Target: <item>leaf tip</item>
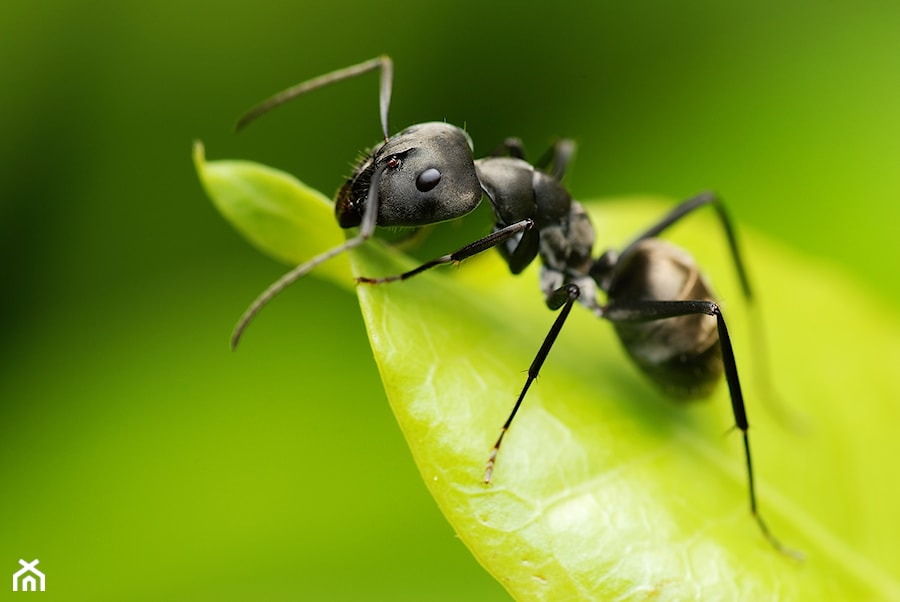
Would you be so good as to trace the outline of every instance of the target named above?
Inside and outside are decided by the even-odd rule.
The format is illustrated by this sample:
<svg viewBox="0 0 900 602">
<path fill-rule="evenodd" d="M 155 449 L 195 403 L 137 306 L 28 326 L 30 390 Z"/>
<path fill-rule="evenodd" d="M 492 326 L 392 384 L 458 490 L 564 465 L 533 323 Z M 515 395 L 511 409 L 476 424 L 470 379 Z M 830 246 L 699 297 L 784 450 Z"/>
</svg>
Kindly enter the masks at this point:
<svg viewBox="0 0 900 602">
<path fill-rule="evenodd" d="M 193 141 L 193 147 L 192 154 L 194 163 L 199 167 L 201 164 L 205 162 L 205 149 L 204 145 L 202 141 L 198 139 Z"/>
</svg>

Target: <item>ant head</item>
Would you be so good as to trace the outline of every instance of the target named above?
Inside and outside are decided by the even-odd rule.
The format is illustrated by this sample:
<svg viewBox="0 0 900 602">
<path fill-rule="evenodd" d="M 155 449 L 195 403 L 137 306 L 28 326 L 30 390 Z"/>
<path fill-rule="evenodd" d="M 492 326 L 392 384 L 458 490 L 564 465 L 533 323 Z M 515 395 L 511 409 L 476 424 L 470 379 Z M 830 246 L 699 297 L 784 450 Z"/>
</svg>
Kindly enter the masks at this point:
<svg viewBox="0 0 900 602">
<path fill-rule="evenodd" d="M 474 167 L 471 138 L 461 129 L 445 123 L 432 122 L 412 126 L 396 134 L 374 150 L 357 165 L 353 174 L 337 193 L 335 204 L 336 216 L 341 227 L 348 228 L 360 225 L 369 193 L 372 177 L 377 168 L 383 166 L 378 193 L 378 209 L 377 224 L 381 226 L 420 226 L 458 218 L 473 210 L 481 200 L 482 189 Z"/>
</svg>

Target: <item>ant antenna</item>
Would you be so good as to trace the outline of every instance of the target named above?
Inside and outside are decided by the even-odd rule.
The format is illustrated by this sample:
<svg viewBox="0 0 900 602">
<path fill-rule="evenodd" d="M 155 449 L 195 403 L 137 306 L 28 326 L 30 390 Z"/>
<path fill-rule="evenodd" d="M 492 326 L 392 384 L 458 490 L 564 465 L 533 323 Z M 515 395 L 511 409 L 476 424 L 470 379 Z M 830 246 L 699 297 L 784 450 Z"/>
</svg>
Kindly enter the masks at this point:
<svg viewBox="0 0 900 602">
<path fill-rule="evenodd" d="M 234 329 L 231 340 L 231 346 L 232 350 L 236 349 L 243 333 L 252 320 L 264 306 L 288 286 L 306 274 L 316 266 L 344 252 L 352 249 L 360 245 L 373 235 L 376 225 L 378 210 L 378 194 L 382 175 L 387 165 L 381 165 L 374 171 L 368 192 L 365 208 L 359 232 L 354 238 L 347 240 L 342 244 L 328 250 L 299 265 L 285 274 L 271 285 L 255 299 L 243 314 Z"/>
<path fill-rule="evenodd" d="M 311 79 L 300 83 L 274 95 L 251 108 L 240 118 L 235 127 L 235 131 L 240 131 L 250 123 L 271 110 L 289 101 L 310 91 L 372 71 L 376 69 L 381 69 L 380 89 L 379 101 L 381 126 L 385 140 L 389 139 L 388 128 L 388 115 L 391 96 L 393 73 L 393 62 L 386 54 L 376 58 Z"/>
<path fill-rule="evenodd" d="M 239 131 L 261 116 L 275 108 L 307 92 L 378 69 L 381 69 L 379 101 L 381 125 L 385 141 L 389 139 L 388 128 L 388 116 L 392 90 L 393 70 L 392 60 L 385 54 L 373 59 L 302 82 L 270 97 L 248 110 L 237 122 L 234 130 Z M 381 177 L 384 170 L 383 166 L 376 169 L 371 179 L 365 208 L 358 235 L 336 247 L 328 250 L 297 266 L 273 283 L 255 299 L 241 317 L 232 334 L 231 343 L 232 350 L 236 348 L 245 329 L 260 310 L 284 289 L 320 264 L 342 253 L 358 246 L 374 234 L 377 219 L 378 193 Z"/>
</svg>

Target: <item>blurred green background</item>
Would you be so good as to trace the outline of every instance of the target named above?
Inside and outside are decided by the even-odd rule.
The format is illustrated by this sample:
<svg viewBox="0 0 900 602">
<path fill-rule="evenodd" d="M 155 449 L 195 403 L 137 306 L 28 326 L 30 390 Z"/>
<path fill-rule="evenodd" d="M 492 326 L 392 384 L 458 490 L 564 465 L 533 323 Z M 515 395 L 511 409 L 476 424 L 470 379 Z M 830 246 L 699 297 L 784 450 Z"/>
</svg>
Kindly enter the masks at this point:
<svg viewBox="0 0 900 602">
<path fill-rule="evenodd" d="M 429 500 L 384 398 L 354 297 L 311 277 L 289 291 L 254 324 L 238 354 L 227 351 L 230 328 L 248 302 L 284 269 L 251 249 L 217 214 L 201 192 L 190 159 L 192 140 L 203 139 L 209 158 L 247 158 L 279 166 L 329 194 L 338 187 L 358 151 L 378 140 L 376 77 L 371 76 L 318 92 L 233 135 L 234 119 L 255 102 L 294 82 L 386 52 L 396 60 L 392 129 L 431 119 L 465 125 L 483 154 L 508 135 L 520 136 L 536 156 L 557 136 L 575 137 L 580 149 L 567 182 L 579 199 L 644 192 L 682 197 L 712 186 L 722 192 L 738 221 L 853 272 L 861 286 L 899 308 L 897 235 L 900 187 L 900 2 L 880 1 L 722 3 L 713 1 L 563 2 L 541 6 L 517 2 L 211 2 L 5 1 L 0 6 L 0 234 L 3 325 L 0 348 L 0 579 L 18 569 L 17 560 L 39 558 L 48 580 L 48 600 L 503 600 L 509 597 L 473 560 Z"/>
</svg>

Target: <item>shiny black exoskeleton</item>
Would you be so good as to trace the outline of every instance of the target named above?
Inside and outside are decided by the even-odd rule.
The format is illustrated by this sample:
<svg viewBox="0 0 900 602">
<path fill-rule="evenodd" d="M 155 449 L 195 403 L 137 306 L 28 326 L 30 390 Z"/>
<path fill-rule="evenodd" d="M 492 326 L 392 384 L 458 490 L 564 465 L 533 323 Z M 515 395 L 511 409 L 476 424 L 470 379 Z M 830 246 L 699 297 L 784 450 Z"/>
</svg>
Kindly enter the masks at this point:
<svg viewBox="0 0 900 602">
<path fill-rule="evenodd" d="M 232 343 L 236 345 L 246 325 L 272 297 L 320 263 L 357 246 L 372 236 L 376 226 L 422 226 L 459 218 L 474 210 L 485 197 L 493 209 L 494 225 L 491 234 L 400 275 L 357 279 L 362 283 L 379 284 L 408 278 L 438 265 L 457 262 L 496 246 L 514 274 L 518 274 L 540 256 L 540 286 L 549 309 L 560 310 L 528 371 L 527 379 L 490 453 L 483 480 L 490 483 L 502 440 L 576 301 L 612 323 L 627 353 L 651 380 L 674 397 L 690 398 L 708 395 L 724 373 L 729 388 L 736 425 L 743 435 L 751 511 L 766 538 L 779 550 L 793 554 L 772 535 L 757 510 L 746 413 L 734 355 L 724 318 L 696 264 L 687 252 L 657 238 L 665 229 L 700 207 L 713 207 L 724 229 L 745 295 L 750 298 L 750 288 L 730 221 L 718 196 L 707 192 L 683 202 L 619 251 L 609 249 L 597 257 L 593 256 L 594 230 L 585 211 L 560 182 L 574 146 L 561 140 L 537 166 L 525 161 L 520 142 L 509 138 L 493 156 L 474 160 L 470 136 L 457 126 L 434 122 L 415 125 L 389 137 L 387 123 L 393 68 L 391 60 L 384 56 L 298 84 L 253 108 L 238 124 L 239 128 L 274 107 L 311 90 L 370 71 L 381 70 L 380 111 L 384 141 L 362 158 L 335 198 L 336 218 L 342 228 L 360 227 L 357 236 L 295 268 L 266 290 L 247 310 L 235 330 Z M 597 302 L 601 292 L 607 297 L 605 305 Z"/>
</svg>

